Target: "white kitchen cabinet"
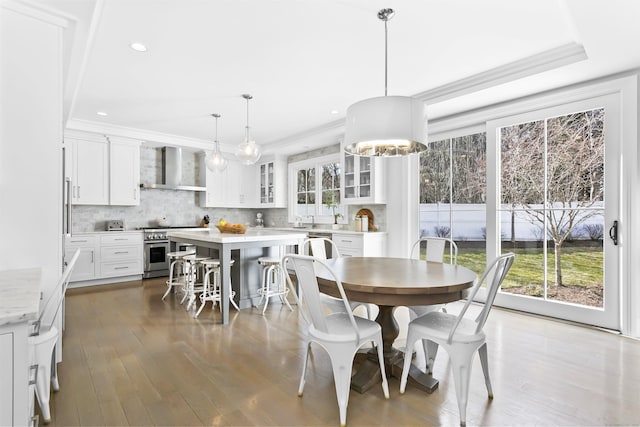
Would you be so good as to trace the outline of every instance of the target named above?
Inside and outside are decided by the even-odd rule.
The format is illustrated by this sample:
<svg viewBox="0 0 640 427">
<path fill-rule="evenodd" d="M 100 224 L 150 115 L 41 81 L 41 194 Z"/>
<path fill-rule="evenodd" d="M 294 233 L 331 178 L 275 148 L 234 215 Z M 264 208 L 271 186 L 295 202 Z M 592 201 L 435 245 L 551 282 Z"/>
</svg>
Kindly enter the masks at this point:
<svg viewBox="0 0 640 427">
<path fill-rule="evenodd" d="M 287 206 L 287 195 L 286 191 L 287 175 L 287 167 L 286 158 L 279 156 L 275 156 L 271 159 L 267 159 L 258 165 L 257 169 L 258 185 L 257 189 L 258 207 L 271 208 L 283 208 Z"/>
<path fill-rule="evenodd" d="M 77 249 L 81 250 L 78 260 L 77 260 L 71 275 L 70 281 L 75 282 L 73 281 L 91 280 L 96 278 L 96 262 L 98 247 L 98 239 L 96 235 L 88 234 L 75 234 L 74 236 L 65 236 L 65 260 L 70 260 Z"/>
<path fill-rule="evenodd" d="M 72 203 L 76 205 L 109 205 L 109 150 L 108 141 L 103 136 L 95 136 L 80 140 L 72 137 L 65 137 L 67 143 L 71 142 L 72 158 L 71 172 L 72 186 Z"/>
<path fill-rule="evenodd" d="M 343 166 L 343 174 L 341 184 L 342 203 L 347 204 L 382 203 L 386 203 L 385 168 L 384 159 L 379 157 L 374 157 L 356 156 L 346 153 L 342 146 Z"/>
<path fill-rule="evenodd" d="M 32 358 L 28 349 L 28 338 L 30 326 L 29 322 L 24 321 L 0 326 L 0 426 L 17 426 L 32 425 L 32 420 L 34 409 L 34 400 L 36 367 L 32 365 Z"/>
<path fill-rule="evenodd" d="M 109 137 L 109 204 L 121 206 L 136 206 L 140 204 L 140 141 L 120 138 Z"/>
<path fill-rule="evenodd" d="M 141 232 L 109 232 L 111 233 L 100 234 L 100 277 L 105 278 L 135 275 L 141 275 L 143 272 L 143 236 Z"/>
<path fill-rule="evenodd" d="M 143 272 L 143 235 L 141 231 L 111 231 L 113 232 L 76 233 L 71 237 L 67 236 L 65 242 L 65 259 L 69 259 L 78 247 L 82 250 L 71 276 L 70 282 L 75 283 L 77 287 L 79 282 L 84 282 L 79 286 L 114 282 L 125 276 L 141 276 Z"/>
<path fill-rule="evenodd" d="M 341 256 L 366 257 L 382 257 L 386 256 L 386 233 L 377 232 L 367 233 L 346 233 L 333 233 L 332 240 L 337 246 Z"/>
<path fill-rule="evenodd" d="M 206 194 L 201 200 L 201 206 L 206 207 L 247 208 L 253 208 L 257 206 L 256 197 L 255 174 L 256 166 L 247 166 L 235 161 L 229 161 L 226 169 L 221 172 L 213 172 L 207 169 L 204 163 L 204 156 L 202 156 L 201 173 L 203 173 L 206 184 Z"/>
</svg>

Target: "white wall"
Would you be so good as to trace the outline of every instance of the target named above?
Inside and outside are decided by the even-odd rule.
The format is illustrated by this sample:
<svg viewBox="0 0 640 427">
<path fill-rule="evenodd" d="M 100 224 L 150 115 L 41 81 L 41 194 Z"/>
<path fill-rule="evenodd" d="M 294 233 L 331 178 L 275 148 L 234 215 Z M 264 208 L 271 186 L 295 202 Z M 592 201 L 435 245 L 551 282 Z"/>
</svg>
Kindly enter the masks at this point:
<svg viewBox="0 0 640 427">
<path fill-rule="evenodd" d="M 46 299 L 54 287 L 61 273 L 62 253 L 62 169 L 61 137 L 62 133 L 61 68 L 61 22 L 31 9 L 19 3 L 3 2 L 0 8 L 0 127 L 0 266 L 0 270 L 38 267 L 42 268 L 43 285 Z"/>
</svg>

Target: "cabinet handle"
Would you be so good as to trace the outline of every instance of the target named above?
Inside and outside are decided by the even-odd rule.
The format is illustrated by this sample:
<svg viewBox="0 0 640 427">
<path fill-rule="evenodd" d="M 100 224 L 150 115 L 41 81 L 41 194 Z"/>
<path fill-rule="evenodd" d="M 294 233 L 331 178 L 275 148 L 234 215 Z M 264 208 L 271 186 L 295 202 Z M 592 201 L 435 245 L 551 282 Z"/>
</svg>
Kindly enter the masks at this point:
<svg viewBox="0 0 640 427">
<path fill-rule="evenodd" d="M 126 251 L 118 251 L 114 252 L 114 254 L 127 254 L 130 252 Z"/>
<path fill-rule="evenodd" d="M 39 426 L 39 415 L 37 414 L 30 417 L 30 419 L 31 427 L 35 427 Z"/>
<path fill-rule="evenodd" d="M 116 267 L 113 269 L 118 270 L 127 269 L 130 267 L 126 266 L 121 266 L 123 267 Z"/>
<path fill-rule="evenodd" d="M 86 240 L 71 240 L 71 243 L 85 243 L 88 241 Z"/>
<path fill-rule="evenodd" d="M 77 186 L 77 198 L 80 199 L 80 186 Z"/>
<path fill-rule="evenodd" d="M 38 364 L 34 364 L 29 366 L 29 370 L 31 371 L 33 376 L 29 379 L 29 381 L 28 385 L 35 385 L 37 380 L 37 377 L 39 366 Z"/>
<path fill-rule="evenodd" d="M 353 243 L 351 242 L 353 241 L 344 239 L 341 241 L 348 243 Z"/>
<path fill-rule="evenodd" d="M 41 324 L 41 320 L 37 320 L 31 325 L 32 329 L 32 330 L 29 336 L 35 336 L 39 335 L 40 328 Z"/>
<path fill-rule="evenodd" d="M 128 241 L 128 239 L 126 238 L 116 238 L 113 240 L 120 241 Z"/>
<path fill-rule="evenodd" d="M 94 263 L 94 251 L 91 251 L 91 263 Z"/>
<path fill-rule="evenodd" d="M 136 200 L 136 189 L 134 186 L 133 193 L 133 200 Z"/>
</svg>

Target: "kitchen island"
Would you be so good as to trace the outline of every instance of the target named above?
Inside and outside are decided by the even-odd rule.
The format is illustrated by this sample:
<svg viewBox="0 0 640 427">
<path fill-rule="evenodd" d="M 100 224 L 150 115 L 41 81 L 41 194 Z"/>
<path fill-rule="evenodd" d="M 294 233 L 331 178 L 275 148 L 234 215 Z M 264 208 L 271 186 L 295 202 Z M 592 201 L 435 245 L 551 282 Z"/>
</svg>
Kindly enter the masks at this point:
<svg viewBox="0 0 640 427">
<path fill-rule="evenodd" d="M 261 256 L 283 256 L 287 246 L 294 246 L 295 252 L 307 236 L 305 232 L 284 231 L 250 228 L 243 234 L 235 234 L 221 233 L 216 229 L 208 229 L 188 231 L 172 231 L 168 233 L 169 242 L 186 243 L 192 244 L 199 248 L 214 250 L 209 255 L 220 259 L 222 287 L 221 291 L 222 323 L 227 324 L 229 320 L 229 298 L 230 280 L 232 279 L 233 288 L 239 299 L 240 308 L 245 308 L 251 305 L 257 294 L 257 290 L 260 285 L 260 269 L 256 260 Z M 236 261 L 232 270 L 230 264 L 232 258 Z"/>
</svg>

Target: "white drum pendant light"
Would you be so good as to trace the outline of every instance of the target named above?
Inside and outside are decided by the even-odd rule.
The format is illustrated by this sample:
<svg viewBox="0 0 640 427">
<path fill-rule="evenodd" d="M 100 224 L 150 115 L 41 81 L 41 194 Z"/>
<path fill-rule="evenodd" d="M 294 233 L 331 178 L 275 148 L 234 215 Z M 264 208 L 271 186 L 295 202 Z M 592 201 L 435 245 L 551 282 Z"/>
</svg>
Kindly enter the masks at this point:
<svg viewBox="0 0 640 427">
<path fill-rule="evenodd" d="M 255 141 L 250 138 L 249 115 L 249 101 L 253 97 L 249 94 L 243 94 L 242 96 L 247 102 L 247 121 L 245 139 L 238 147 L 236 151 L 236 156 L 241 163 L 245 165 L 251 165 L 256 163 L 259 159 L 261 155 L 261 151 L 259 145 Z"/>
<path fill-rule="evenodd" d="M 370 98 L 354 103 L 347 109 L 345 135 L 345 151 L 350 154 L 362 156 L 400 156 L 418 153 L 426 150 L 426 119 L 424 109 L 424 103 L 420 100 L 412 97 L 396 96 L 387 96 L 387 23 L 393 16 L 395 12 L 391 9 L 383 9 L 378 12 L 378 18 L 385 23 L 385 95 L 381 97 Z"/>
<path fill-rule="evenodd" d="M 218 134 L 218 119 L 222 116 L 219 114 L 215 114 L 211 114 L 216 120 L 216 131 L 214 144 L 214 151 L 209 152 L 205 157 L 205 161 L 206 167 L 210 170 L 214 172 L 221 172 L 225 170 L 227 166 L 228 161 L 223 156 L 221 152 L 219 147 Z"/>
</svg>

